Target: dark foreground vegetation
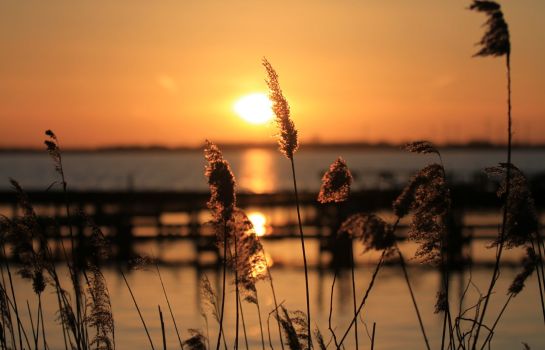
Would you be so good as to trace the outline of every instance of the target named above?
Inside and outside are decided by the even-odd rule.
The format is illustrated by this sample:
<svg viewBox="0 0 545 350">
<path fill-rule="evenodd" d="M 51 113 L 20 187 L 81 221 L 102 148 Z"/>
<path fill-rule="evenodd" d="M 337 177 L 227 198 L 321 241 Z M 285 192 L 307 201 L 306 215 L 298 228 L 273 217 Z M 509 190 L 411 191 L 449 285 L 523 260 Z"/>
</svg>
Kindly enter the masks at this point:
<svg viewBox="0 0 545 350">
<path fill-rule="evenodd" d="M 490 245 L 496 257 L 487 289 L 475 300 L 467 301 L 472 307 L 454 313 L 449 296 L 449 250 L 455 241 L 451 238 L 447 224 L 452 207 L 452 199 L 439 149 L 427 141 L 409 142 L 404 149 L 430 158 L 430 164 L 416 173 L 392 202 L 393 221 L 388 221 L 369 211 L 354 214 L 346 218 L 338 230 L 339 240 L 347 236 L 361 241 L 367 250 L 376 250 L 381 254 L 365 291 L 356 291 L 354 269 L 351 263 L 353 320 L 346 329 L 340 330 L 332 326 L 330 317 L 327 335 L 323 334 L 313 320 L 310 310 L 307 258 L 296 175 L 297 130 L 291 118 L 289 106 L 280 86 L 277 73 L 267 59 L 263 60 L 273 108 L 279 129 L 279 148 L 291 165 L 293 184 L 293 203 L 298 219 L 295 229 L 300 240 L 302 258 L 305 274 L 305 311 L 287 309 L 278 299 L 265 251 L 250 220 L 237 204 L 235 179 L 228 162 L 215 144 L 207 141 L 204 152 L 207 163 L 205 173 L 210 189 L 208 205 L 212 214 L 217 243 L 221 253 L 223 276 L 221 294 L 217 293 L 205 277 L 201 283 L 201 292 L 208 304 L 209 314 L 203 314 L 207 323 L 209 316 L 219 324 L 217 335 L 192 328 L 186 332 L 179 329 L 157 264 L 152 259 L 141 257 L 132 264 L 137 267 L 146 266 L 156 270 L 168 309 L 165 315 L 159 307 L 158 314 L 162 327 L 162 347 L 166 350 L 165 331 L 167 318 L 171 320 L 181 349 L 239 348 L 245 345 L 244 312 L 257 312 L 261 333 L 261 348 L 272 347 L 272 338 L 279 338 L 282 349 L 343 348 L 347 338 L 353 336 L 356 350 L 360 345 L 359 315 L 364 307 L 382 268 L 386 262 L 397 264 L 401 270 L 413 304 L 417 326 L 422 336 L 422 348 L 431 349 L 429 339 L 411 283 L 411 278 L 406 267 L 407 258 L 398 247 L 399 225 L 401 218 L 410 217 L 408 237 L 419 245 L 414 259 L 435 266 L 442 271 L 443 280 L 437 294 L 435 311 L 442 316 L 441 349 L 483 349 L 490 346 L 496 328 L 512 299 L 522 292 L 527 278 L 535 272 L 540 292 L 540 300 L 528 300 L 540 308 L 545 322 L 543 255 L 545 251 L 539 232 L 539 223 L 533 199 L 525 176 L 511 161 L 512 142 L 511 117 L 510 45 L 508 28 L 499 5 L 492 1 L 474 0 L 469 8 L 487 15 L 486 31 L 476 56 L 496 56 L 506 58 L 507 86 L 507 135 L 506 162 L 486 169 L 487 173 L 500 184 L 497 193 L 502 205 L 502 217 L 497 236 Z M 22 214 L 14 218 L 0 217 L 0 236 L 3 256 L 15 256 L 19 264 L 13 266 L 4 259 L 0 267 L 0 349 L 48 349 L 46 326 L 55 321 L 60 324 L 63 340 L 65 349 L 114 349 L 116 345 L 115 326 L 107 285 L 99 266 L 110 254 L 108 240 L 90 217 L 72 211 L 66 199 L 66 217 L 80 216 L 90 233 L 86 242 L 88 254 L 81 256 L 77 254 L 76 234 L 71 224 L 67 224 L 70 243 L 61 248 L 70 274 L 69 285 L 62 284 L 48 238 L 56 226 L 42 224 L 23 189 L 15 180 L 11 180 Z M 342 206 L 349 199 L 352 176 L 346 162 L 339 156 L 324 175 L 317 201 Z M 520 267 L 520 272 L 512 282 L 503 301 L 495 293 L 503 252 L 509 249 L 519 249 L 526 253 Z M 55 184 L 68 199 L 68 190 L 58 138 L 48 129 L 45 143 L 59 177 Z M 14 272 L 28 280 L 37 300 L 37 311 L 18 304 L 13 279 Z M 42 295 L 47 289 L 55 293 L 58 310 L 57 320 L 45 320 L 42 305 Z M 236 311 L 234 339 L 227 339 L 223 328 L 226 303 L 234 303 Z M 256 284 L 264 280 L 274 299 L 274 310 L 261 310 Z M 151 349 L 159 348 L 150 335 L 146 322 L 123 270 L 119 269 L 134 304 Z M 489 315 L 491 302 L 503 304 L 497 315 Z M 227 300 L 227 282 L 234 283 L 234 298 Z M 262 321 L 262 316 L 269 314 L 276 322 L 272 327 Z M 227 281 L 228 269 L 233 271 L 234 281 Z M 22 321 L 24 313 L 29 315 L 30 323 Z M 350 249 L 345 253 L 353 260 L 354 252 Z M 373 326 L 371 349 L 375 347 Z"/>
</svg>

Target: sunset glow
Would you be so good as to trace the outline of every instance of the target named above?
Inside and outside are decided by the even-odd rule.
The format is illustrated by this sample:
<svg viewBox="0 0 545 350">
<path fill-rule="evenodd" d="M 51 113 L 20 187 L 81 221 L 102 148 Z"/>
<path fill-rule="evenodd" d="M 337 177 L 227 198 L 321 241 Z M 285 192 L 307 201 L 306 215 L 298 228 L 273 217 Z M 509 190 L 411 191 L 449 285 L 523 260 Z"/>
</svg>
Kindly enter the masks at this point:
<svg viewBox="0 0 545 350">
<path fill-rule="evenodd" d="M 227 4 L 204 0 L 196 2 L 132 2 L 125 0 L 95 3 L 62 0 L 51 3 L 32 0 L 28 2 L 5 1 L 0 4 L 0 44 L 3 53 L 0 71 L 0 146 L 39 147 L 41 131 L 50 128 L 62 137 L 64 147 L 98 147 L 114 145 L 136 145 L 197 146 L 206 138 L 229 143 L 250 142 L 271 142 L 272 131 L 262 126 L 271 116 L 263 93 L 268 90 L 260 60 L 265 56 L 278 72 L 283 91 L 289 102 L 302 145 L 315 140 L 322 142 L 403 142 L 413 139 L 427 139 L 436 143 L 481 140 L 499 143 L 505 141 L 503 65 L 500 60 L 472 58 L 482 31 L 483 18 L 466 10 L 469 2 L 421 0 L 318 2 L 307 0 L 294 2 L 287 15 L 284 2 L 265 3 L 236 0 Z M 545 88 L 545 78 L 541 67 L 545 59 L 544 0 L 529 0 L 524 2 L 506 1 L 502 3 L 513 39 L 513 62 L 516 70 L 513 112 L 517 119 L 514 128 L 515 141 L 545 142 L 545 105 L 541 96 Z M 271 26 L 267 18 L 281 19 L 278 25 Z"/>
<path fill-rule="evenodd" d="M 264 124 L 270 121 L 273 117 L 272 104 L 265 93 L 255 93 L 253 94 L 247 95 L 241 98 L 235 103 L 234 108 L 235 112 L 243 119 L 252 124 Z"/>
<path fill-rule="evenodd" d="M 267 221 L 265 216 L 263 213 L 257 212 L 252 212 L 248 214 L 248 217 L 254 226 L 254 228 L 258 237 L 264 236 L 266 233 L 266 225 Z"/>
</svg>

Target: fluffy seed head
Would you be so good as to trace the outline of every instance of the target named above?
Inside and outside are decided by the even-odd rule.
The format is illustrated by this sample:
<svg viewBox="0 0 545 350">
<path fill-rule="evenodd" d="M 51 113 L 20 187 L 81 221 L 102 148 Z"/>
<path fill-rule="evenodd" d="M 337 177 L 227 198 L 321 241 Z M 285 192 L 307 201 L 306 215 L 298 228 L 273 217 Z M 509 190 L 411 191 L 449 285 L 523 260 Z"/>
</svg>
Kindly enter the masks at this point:
<svg viewBox="0 0 545 350">
<path fill-rule="evenodd" d="M 350 192 L 350 188 L 353 178 L 345 161 L 339 156 L 330 166 L 328 171 L 324 174 L 320 191 L 318 197 L 318 201 L 322 203 L 337 202 L 342 202 L 348 199 Z"/>
<path fill-rule="evenodd" d="M 288 103 L 282 92 L 278 79 L 278 75 L 266 58 L 263 58 L 262 63 L 266 70 L 268 77 L 266 81 L 270 91 L 269 94 L 269 98 L 273 104 L 272 108 L 276 118 L 276 122 L 280 131 L 280 136 L 278 141 L 281 152 L 289 159 L 293 159 L 293 156 L 298 147 L 297 131 L 293 122 L 290 116 L 290 108 Z"/>
<path fill-rule="evenodd" d="M 339 234 L 346 234 L 358 238 L 364 245 L 366 251 L 373 249 L 376 250 L 390 250 L 394 245 L 395 241 L 395 237 L 392 230 L 392 227 L 379 217 L 373 214 L 366 214 L 360 213 L 351 216 L 343 222 L 339 230 Z"/>
<path fill-rule="evenodd" d="M 478 44 L 482 47 L 474 56 L 495 56 L 510 55 L 510 42 L 508 26 L 505 20 L 499 4 L 494 1 L 474 0 L 468 9 L 480 12 L 484 12 L 488 17 L 487 21 L 485 22 L 486 30 L 484 35 Z"/>
<path fill-rule="evenodd" d="M 188 333 L 190 334 L 190 337 L 183 342 L 184 347 L 190 350 L 206 350 L 206 339 L 205 337 L 200 330 L 194 329 L 188 329 Z"/>
<path fill-rule="evenodd" d="M 509 288 L 508 292 L 516 295 L 521 292 L 524 287 L 526 279 L 532 274 L 539 259 L 535 253 L 535 252 L 531 247 L 527 247 L 526 251 L 526 255 L 523 260 L 522 263 L 523 270 L 516 276 Z"/>
<path fill-rule="evenodd" d="M 307 317 L 305 313 L 298 310 L 290 312 L 283 306 L 280 306 L 280 312 L 276 315 L 279 321 L 283 332 L 285 344 L 287 345 L 290 350 L 301 350 L 309 348 L 309 338 L 307 322 Z"/>
<path fill-rule="evenodd" d="M 207 204 L 211 211 L 216 221 L 228 221 L 232 215 L 236 203 L 235 186 L 235 179 L 228 162 L 224 160 L 221 152 L 216 145 L 207 140 L 204 152 L 205 157 L 208 163 L 205 169 L 205 175 L 208 179 L 211 196 Z"/>
<path fill-rule="evenodd" d="M 431 142 L 425 141 L 416 141 L 414 142 L 410 142 L 406 144 L 405 143 L 404 150 L 414 153 L 425 154 L 434 153 L 439 155 L 439 152 L 436 148 Z"/>
<path fill-rule="evenodd" d="M 507 205 L 506 214 L 507 214 L 504 231 L 504 241 L 507 248 L 511 248 L 531 244 L 532 236 L 538 230 L 539 224 L 537 213 L 534 202 L 527 179 L 524 175 L 516 166 L 502 163 L 498 166 L 484 169 L 490 177 L 500 177 L 500 186 L 497 192 L 498 197 L 503 200 L 504 206 Z M 507 173 L 508 166 L 510 169 L 509 181 L 510 187 L 508 197 L 506 197 Z"/>
</svg>

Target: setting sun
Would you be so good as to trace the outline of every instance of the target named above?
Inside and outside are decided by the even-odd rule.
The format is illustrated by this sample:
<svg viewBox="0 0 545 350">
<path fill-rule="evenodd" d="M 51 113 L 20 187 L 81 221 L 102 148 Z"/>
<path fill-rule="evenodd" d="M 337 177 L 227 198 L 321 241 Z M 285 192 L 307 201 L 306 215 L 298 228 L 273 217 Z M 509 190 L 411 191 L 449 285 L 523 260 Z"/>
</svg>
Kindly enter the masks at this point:
<svg viewBox="0 0 545 350">
<path fill-rule="evenodd" d="M 243 119 L 252 124 L 263 124 L 268 122 L 273 118 L 272 104 L 265 93 L 253 93 L 240 98 L 235 104 L 234 107 L 235 112 Z"/>
</svg>

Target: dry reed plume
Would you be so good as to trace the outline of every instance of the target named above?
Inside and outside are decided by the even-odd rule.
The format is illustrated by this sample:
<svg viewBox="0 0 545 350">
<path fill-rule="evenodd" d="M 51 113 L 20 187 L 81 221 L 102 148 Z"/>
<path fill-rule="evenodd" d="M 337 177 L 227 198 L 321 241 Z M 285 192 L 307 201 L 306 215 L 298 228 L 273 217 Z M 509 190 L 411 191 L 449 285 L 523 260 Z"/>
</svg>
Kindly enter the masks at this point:
<svg viewBox="0 0 545 350">
<path fill-rule="evenodd" d="M 290 115 L 289 105 L 281 90 L 278 80 L 278 75 L 267 59 L 263 58 L 262 63 L 266 70 L 268 78 L 267 83 L 269 87 L 269 97 L 273 104 L 273 110 L 276 117 L 277 124 L 280 131 L 279 144 L 281 152 L 290 160 L 291 166 L 296 208 L 297 212 L 298 223 L 303 259 L 305 278 L 305 282 L 307 321 L 307 334 L 311 334 L 310 292 L 308 278 L 308 270 L 303 230 L 300 210 L 299 197 L 297 187 L 296 175 L 294 158 L 294 154 L 298 147 L 297 131 Z M 312 340 L 309 338 L 308 349 L 312 348 Z"/>
</svg>

